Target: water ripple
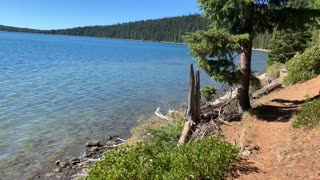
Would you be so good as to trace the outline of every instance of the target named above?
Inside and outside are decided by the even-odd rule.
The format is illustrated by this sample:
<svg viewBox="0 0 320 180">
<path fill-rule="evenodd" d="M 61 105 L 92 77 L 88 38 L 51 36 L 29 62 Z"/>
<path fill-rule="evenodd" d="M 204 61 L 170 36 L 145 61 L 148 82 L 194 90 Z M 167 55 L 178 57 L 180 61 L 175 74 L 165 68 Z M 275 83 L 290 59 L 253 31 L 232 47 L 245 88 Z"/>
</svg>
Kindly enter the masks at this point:
<svg viewBox="0 0 320 180">
<path fill-rule="evenodd" d="M 103 138 L 109 135 L 128 135 L 129 128 L 133 126 L 138 118 L 143 115 L 151 115 L 157 107 L 167 108 L 180 106 L 186 102 L 189 63 L 194 63 L 191 57 L 187 55 L 187 47 L 182 45 L 165 44 L 91 38 L 0 32 L 0 171 L 1 176 L 7 179 L 18 179 L 22 173 L 28 178 L 39 168 L 47 162 L 75 148 L 81 147 L 86 140 Z M 264 70 L 266 56 L 262 53 L 256 53 L 253 67 L 257 70 Z M 202 84 L 215 84 L 202 74 Z"/>
</svg>

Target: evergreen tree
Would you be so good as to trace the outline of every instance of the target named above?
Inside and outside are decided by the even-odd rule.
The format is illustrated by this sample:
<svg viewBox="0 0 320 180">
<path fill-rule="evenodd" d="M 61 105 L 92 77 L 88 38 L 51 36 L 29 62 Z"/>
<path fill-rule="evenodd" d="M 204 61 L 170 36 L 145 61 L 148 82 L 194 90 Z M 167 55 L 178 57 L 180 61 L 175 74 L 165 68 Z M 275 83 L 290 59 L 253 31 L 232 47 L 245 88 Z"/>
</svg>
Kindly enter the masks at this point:
<svg viewBox="0 0 320 180">
<path fill-rule="evenodd" d="M 0 30 L 6 31 L 23 32 L 39 33 L 50 34 L 58 34 L 80 36 L 104 37 L 107 38 L 131 39 L 138 40 L 159 41 L 176 42 L 182 42 L 182 36 L 186 34 L 186 32 L 193 32 L 199 30 L 207 30 L 210 23 L 209 19 L 202 17 L 198 14 L 194 14 L 192 15 L 188 15 L 175 17 L 165 18 L 150 20 L 131 22 L 124 23 L 105 26 L 90 26 L 71 28 L 67 29 L 49 30 L 40 30 L 34 29 L 20 28 L 5 26 L 0 26 Z M 256 48 L 267 48 L 266 44 L 271 37 L 263 35 L 258 35 L 254 42 Z"/>
<path fill-rule="evenodd" d="M 293 58 L 296 53 L 302 53 L 309 45 L 313 46 L 314 42 L 312 42 L 312 34 L 314 34 L 315 29 L 313 29 L 317 22 L 318 21 L 314 21 L 312 25 L 308 24 L 307 25 L 297 30 L 284 29 L 286 30 L 276 30 L 273 34 L 272 40 L 270 40 L 268 56 L 268 65 L 272 65 L 275 62 L 281 63 L 285 63 L 292 58 Z M 316 0 L 289 0 L 286 6 L 290 8 L 314 8 Z"/>
<path fill-rule="evenodd" d="M 271 40 L 270 41 L 268 55 L 268 59 L 267 63 L 269 66 L 275 63 L 275 62 L 284 64 L 289 60 L 294 57 L 295 53 L 301 53 L 308 47 L 307 42 L 307 40 L 311 38 L 311 34 L 308 32 L 303 33 L 301 32 L 296 32 L 285 30 L 287 31 L 275 31 Z"/>
<path fill-rule="evenodd" d="M 319 15 L 319 10 L 290 8 L 286 7 L 286 0 L 198 0 L 201 9 L 204 10 L 205 14 L 212 22 L 208 31 L 200 31 L 186 35 L 185 40 L 189 45 L 192 54 L 198 62 L 198 65 L 216 80 L 222 80 L 232 84 L 238 84 L 238 107 L 240 114 L 251 107 L 249 97 L 249 88 L 251 72 L 251 62 L 253 37 L 268 30 L 272 30 L 275 26 L 282 29 L 287 28 L 299 28 L 310 21 L 310 17 Z M 240 53 L 240 67 L 236 70 L 234 59 L 235 53 Z"/>
</svg>

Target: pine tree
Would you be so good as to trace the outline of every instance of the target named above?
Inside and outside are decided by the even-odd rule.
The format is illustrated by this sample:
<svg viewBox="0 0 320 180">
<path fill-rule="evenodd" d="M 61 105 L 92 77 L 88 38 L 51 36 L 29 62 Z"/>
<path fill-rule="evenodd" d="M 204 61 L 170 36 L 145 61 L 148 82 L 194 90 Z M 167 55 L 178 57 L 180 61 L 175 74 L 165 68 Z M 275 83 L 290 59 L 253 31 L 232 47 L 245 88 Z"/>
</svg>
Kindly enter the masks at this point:
<svg viewBox="0 0 320 180">
<path fill-rule="evenodd" d="M 252 45 L 253 39 L 258 33 L 262 33 L 268 30 L 272 30 L 275 26 L 281 29 L 290 28 L 297 29 L 310 21 L 310 17 L 316 16 L 320 13 L 318 9 L 306 9 L 290 8 L 286 7 L 286 0 L 198 0 L 200 7 L 205 13 L 204 13 L 212 22 L 208 31 L 200 31 L 186 35 L 185 40 L 189 45 L 192 54 L 198 62 L 198 65 L 206 71 L 211 76 L 216 80 L 221 81 L 225 81 L 231 85 L 238 85 L 238 108 L 240 113 L 251 108 L 249 96 L 249 89 L 251 73 L 251 67 Z M 236 69 L 234 59 L 236 53 L 240 54 L 240 67 Z"/>
<path fill-rule="evenodd" d="M 300 53 L 300 54 L 308 47 L 307 42 L 311 37 L 311 33 L 307 32 L 303 33 L 304 32 L 296 32 L 285 30 L 287 31 L 275 31 L 271 40 L 270 41 L 268 55 L 268 59 L 267 63 L 269 66 L 275 63 L 275 62 L 284 64 L 289 60 L 294 57 L 295 53 Z"/>
</svg>

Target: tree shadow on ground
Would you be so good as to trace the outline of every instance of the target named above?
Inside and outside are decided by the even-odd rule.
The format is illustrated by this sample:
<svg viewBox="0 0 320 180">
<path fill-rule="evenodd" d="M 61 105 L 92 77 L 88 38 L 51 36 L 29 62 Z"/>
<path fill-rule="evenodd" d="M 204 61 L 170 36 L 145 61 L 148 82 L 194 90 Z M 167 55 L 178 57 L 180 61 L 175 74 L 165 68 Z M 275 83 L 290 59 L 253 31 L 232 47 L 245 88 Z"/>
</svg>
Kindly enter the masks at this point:
<svg viewBox="0 0 320 180">
<path fill-rule="evenodd" d="M 250 112 L 250 114 L 254 115 L 256 117 L 261 120 L 272 122 L 288 122 L 291 118 L 297 111 L 296 107 L 287 107 L 268 105 L 263 105 L 252 109 Z"/>
<path fill-rule="evenodd" d="M 236 161 L 236 165 L 234 165 L 231 169 L 230 174 L 232 178 L 232 179 L 239 178 L 241 174 L 245 174 L 258 173 L 262 172 L 259 168 L 255 166 L 253 162 L 248 161 L 248 158 L 238 157 Z"/>
<path fill-rule="evenodd" d="M 292 100 L 278 99 L 274 99 L 270 102 L 275 102 L 289 105 L 294 106 L 298 106 L 305 103 L 309 101 L 312 101 L 316 99 L 320 98 L 320 95 L 318 95 L 311 98 L 307 98 L 306 100 Z"/>
<path fill-rule="evenodd" d="M 292 116 L 298 112 L 298 107 L 303 104 L 309 101 L 311 101 L 320 98 L 320 94 L 311 98 L 304 100 L 298 101 L 300 100 L 275 99 L 270 102 L 276 102 L 284 105 L 283 106 L 267 105 L 263 105 L 256 107 L 251 110 L 250 109 L 250 114 L 254 115 L 256 117 L 261 120 L 272 122 L 288 122 L 291 118 Z"/>
</svg>

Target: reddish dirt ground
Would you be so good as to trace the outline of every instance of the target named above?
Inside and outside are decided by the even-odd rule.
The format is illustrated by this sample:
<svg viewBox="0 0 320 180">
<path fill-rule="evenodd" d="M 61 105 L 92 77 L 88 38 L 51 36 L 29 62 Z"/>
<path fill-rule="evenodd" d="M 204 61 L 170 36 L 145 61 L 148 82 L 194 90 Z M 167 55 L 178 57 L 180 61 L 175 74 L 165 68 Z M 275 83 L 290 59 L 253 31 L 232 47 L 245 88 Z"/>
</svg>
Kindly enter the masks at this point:
<svg viewBox="0 0 320 180">
<path fill-rule="evenodd" d="M 231 179 L 250 179 L 254 180 L 267 179 L 320 179 L 320 127 L 311 130 L 303 129 L 292 129 L 291 122 L 302 104 L 308 99 L 319 98 L 320 94 L 320 76 L 306 82 L 287 87 L 263 97 L 256 102 L 254 108 L 249 112 L 244 114 L 241 122 L 231 122 L 232 126 L 223 126 L 222 129 L 226 137 L 231 143 L 235 143 L 244 149 L 254 146 L 256 150 L 251 151 L 250 155 L 245 156 L 240 164 L 235 176 Z"/>
</svg>

